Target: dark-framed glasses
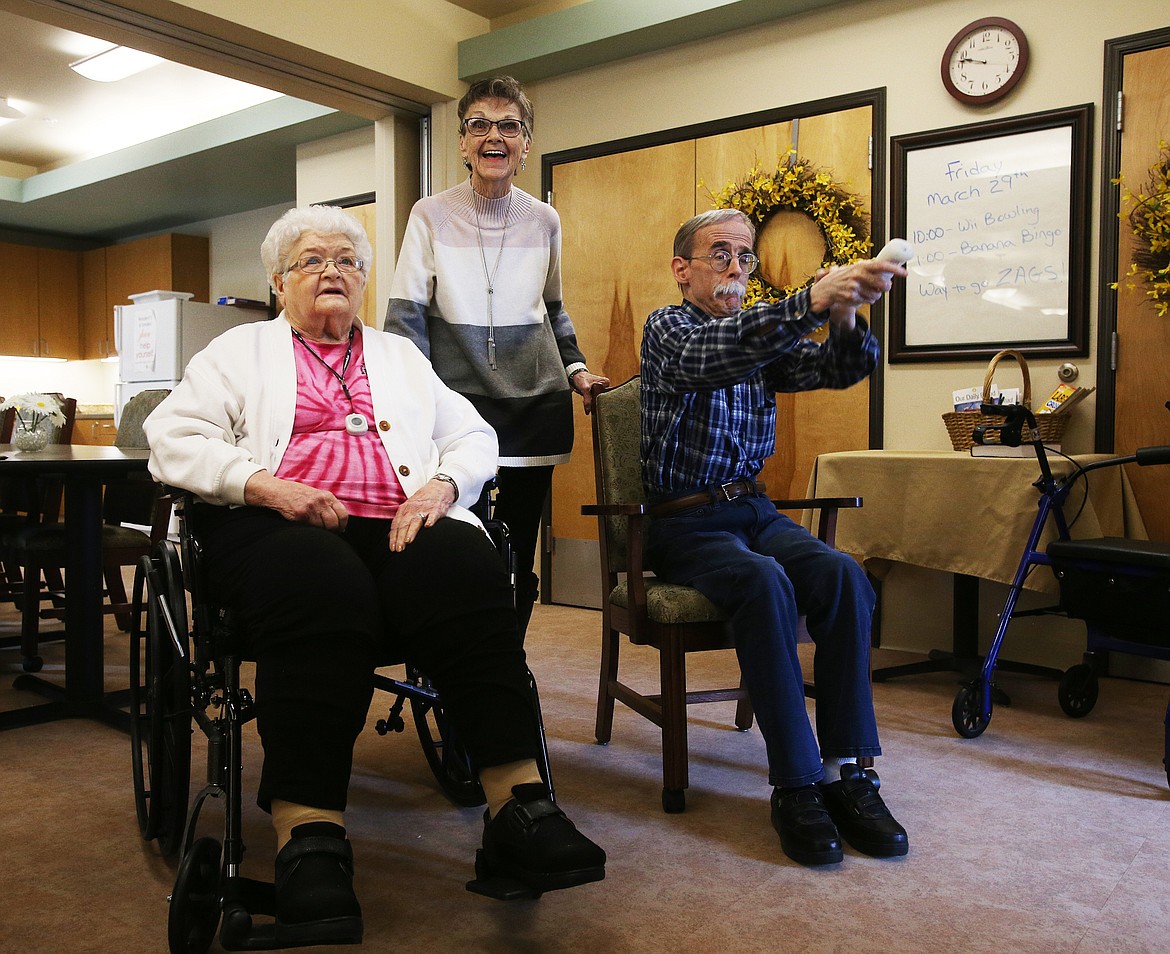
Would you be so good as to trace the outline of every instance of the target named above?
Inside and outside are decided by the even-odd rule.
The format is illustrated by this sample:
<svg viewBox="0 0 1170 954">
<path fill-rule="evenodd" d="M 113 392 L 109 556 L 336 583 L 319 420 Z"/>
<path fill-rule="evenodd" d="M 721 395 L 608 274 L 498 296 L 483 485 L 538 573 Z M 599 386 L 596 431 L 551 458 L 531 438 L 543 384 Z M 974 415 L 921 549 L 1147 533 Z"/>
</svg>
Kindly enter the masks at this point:
<svg viewBox="0 0 1170 954">
<path fill-rule="evenodd" d="M 745 273 L 750 274 L 756 269 L 759 263 L 759 259 L 754 253 L 741 253 L 737 256 L 725 250 L 717 250 L 708 255 L 687 257 L 689 262 L 698 259 L 707 261 L 714 272 L 723 273 L 729 268 L 733 258 L 738 258 L 739 266 Z"/>
<path fill-rule="evenodd" d="M 503 119 L 496 121 L 476 117 L 464 120 L 462 130 L 476 137 L 483 137 L 488 135 L 494 125 L 500 134 L 503 138 L 514 138 L 527 131 L 523 121 L 514 119 Z"/>
<path fill-rule="evenodd" d="M 340 256 L 336 258 L 326 258 L 320 255 L 308 254 L 301 257 L 286 269 L 286 273 L 296 269 L 308 274 L 322 273 L 331 262 L 339 272 L 350 273 L 361 270 L 364 266 L 364 260 L 351 256 Z"/>
</svg>

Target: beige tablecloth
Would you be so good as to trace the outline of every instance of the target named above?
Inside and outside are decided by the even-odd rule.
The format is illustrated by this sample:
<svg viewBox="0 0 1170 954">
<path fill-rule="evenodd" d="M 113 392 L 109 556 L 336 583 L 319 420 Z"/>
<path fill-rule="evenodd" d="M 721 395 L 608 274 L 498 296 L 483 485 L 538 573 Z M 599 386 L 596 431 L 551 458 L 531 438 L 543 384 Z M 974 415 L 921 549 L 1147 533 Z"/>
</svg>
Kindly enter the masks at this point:
<svg viewBox="0 0 1170 954">
<path fill-rule="evenodd" d="M 837 547 L 860 558 L 869 571 L 881 579 L 894 561 L 1006 583 L 1012 582 L 1037 513 L 1040 492 L 1031 484 L 1040 476 L 1036 458 L 977 458 L 955 451 L 858 451 L 821 455 L 816 459 L 808 488 L 808 496 L 863 496 L 862 509 L 841 511 L 837 531 Z M 1088 497 L 1085 502 L 1085 479 L 1079 480 L 1063 509 L 1071 522 L 1084 500 L 1085 504 L 1072 527 L 1073 538 L 1120 536 L 1144 539 L 1147 535 L 1123 468 L 1111 466 L 1088 474 Z M 1044 592 L 1056 589 L 1050 570 L 1041 567 L 1028 576 L 1026 587 Z M 1073 468 L 1067 459 L 1053 457 L 1053 473 L 1066 475 Z M 1049 518 L 1039 549 L 1055 536 L 1053 521 Z M 1102 459 L 1109 455 L 1085 455 L 1073 458 L 1081 463 Z M 804 514 L 805 525 L 811 526 L 811 514 Z"/>
</svg>

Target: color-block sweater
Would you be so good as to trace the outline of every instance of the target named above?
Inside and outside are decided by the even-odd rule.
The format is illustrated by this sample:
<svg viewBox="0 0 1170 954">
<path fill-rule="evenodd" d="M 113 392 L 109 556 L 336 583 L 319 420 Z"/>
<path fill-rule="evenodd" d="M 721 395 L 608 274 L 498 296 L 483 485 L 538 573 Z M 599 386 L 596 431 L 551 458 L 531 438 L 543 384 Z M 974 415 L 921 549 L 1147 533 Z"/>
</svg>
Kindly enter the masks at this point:
<svg viewBox="0 0 1170 954">
<path fill-rule="evenodd" d="M 551 206 L 516 188 L 497 200 L 477 195 L 468 181 L 436 195 L 420 199 L 412 209 L 392 283 L 384 330 L 410 338 L 430 359 L 440 379 L 466 397 L 498 433 L 501 466 L 539 466 L 567 462 L 573 441 L 572 398 L 568 375 L 585 365 L 571 320 L 562 306 L 560 259 L 561 240 L 559 215 Z"/>
</svg>

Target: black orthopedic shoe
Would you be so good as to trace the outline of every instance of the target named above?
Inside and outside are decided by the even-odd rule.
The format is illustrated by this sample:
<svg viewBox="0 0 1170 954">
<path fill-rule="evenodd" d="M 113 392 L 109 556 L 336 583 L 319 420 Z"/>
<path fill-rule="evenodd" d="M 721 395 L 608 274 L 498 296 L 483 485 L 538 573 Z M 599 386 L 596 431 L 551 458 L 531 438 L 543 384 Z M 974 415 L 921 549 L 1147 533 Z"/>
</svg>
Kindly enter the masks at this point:
<svg viewBox="0 0 1170 954">
<path fill-rule="evenodd" d="M 842 846 L 837 829 L 827 810 L 818 785 L 811 784 L 793 789 L 774 789 L 771 801 L 771 821 L 779 836 L 784 853 L 798 863 L 808 865 L 821 865 L 841 862 L 843 858 Z"/>
<path fill-rule="evenodd" d="M 604 879 L 606 856 L 604 851 L 581 833 L 549 796 L 549 790 L 542 782 L 513 786 L 513 798 L 491 819 L 486 812 L 482 849 L 477 853 L 476 870 L 480 880 L 503 877 L 517 881 L 534 893 L 572 887 Z"/>
<path fill-rule="evenodd" d="M 880 782 L 875 771 L 866 770 L 855 764 L 846 763 L 841 765 L 841 780 L 821 784 L 825 805 L 843 837 L 855 850 L 877 857 L 896 857 L 908 854 L 908 837 L 904 828 L 895 820 L 878 792 Z"/>
<path fill-rule="evenodd" d="M 353 860 L 352 847 L 342 827 L 328 822 L 314 822 L 293 827 L 291 840 L 281 849 L 275 860 L 276 883 L 275 937 L 280 946 L 285 947 L 325 944 L 360 944 L 363 936 L 363 923 L 360 906 L 353 891 Z"/>
</svg>

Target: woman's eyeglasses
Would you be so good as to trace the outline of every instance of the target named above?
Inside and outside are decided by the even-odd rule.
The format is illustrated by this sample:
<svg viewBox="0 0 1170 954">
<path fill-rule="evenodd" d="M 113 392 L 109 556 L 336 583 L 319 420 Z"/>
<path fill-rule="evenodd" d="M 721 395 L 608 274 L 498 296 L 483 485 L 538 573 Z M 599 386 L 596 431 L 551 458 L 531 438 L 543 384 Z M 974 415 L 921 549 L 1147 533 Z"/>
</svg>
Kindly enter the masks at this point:
<svg viewBox="0 0 1170 954">
<path fill-rule="evenodd" d="M 327 258 L 317 255 L 304 255 L 286 269 L 286 273 L 296 269 L 308 274 L 322 273 L 330 262 L 341 272 L 350 273 L 361 270 L 365 264 L 364 260 L 348 256 L 342 256 L 335 259 Z"/>
<path fill-rule="evenodd" d="M 497 121 L 492 121 L 485 118 L 470 118 L 463 121 L 462 130 L 476 137 L 484 137 L 490 133 L 492 126 L 496 127 L 500 135 L 505 138 L 514 138 L 527 130 L 523 121 L 514 119 L 504 119 Z"/>
<path fill-rule="evenodd" d="M 733 258 L 737 258 L 741 269 L 748 274 L 752 273 L 759 264 L 759 259 L 754 253 L 742 253 L 736 256 L 726 250 L 717 250 L 708 255 L 688 257 L 688 261 L 698 259 L 707 260 L 713 272 L 720 273 L 727 271 Z"/>
</svg>

